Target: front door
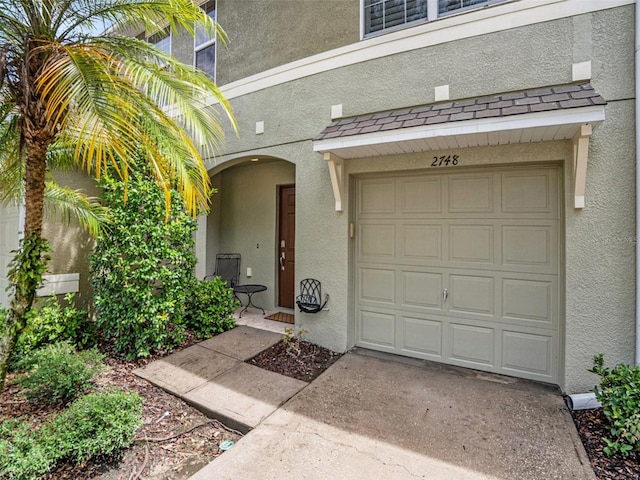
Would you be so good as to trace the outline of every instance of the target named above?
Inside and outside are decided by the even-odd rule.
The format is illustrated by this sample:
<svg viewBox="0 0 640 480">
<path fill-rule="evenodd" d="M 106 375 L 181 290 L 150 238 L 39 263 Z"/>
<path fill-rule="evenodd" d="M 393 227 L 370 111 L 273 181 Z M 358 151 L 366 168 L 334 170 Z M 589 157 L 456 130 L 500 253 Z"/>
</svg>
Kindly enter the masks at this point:
<svg viewBox="0 0 640 480">
<path fill-rule="evenodd" d="M 295 278 L 295 272 L 294 268 L 295 262 L 295 185 L 279 186 L 279 227 L 278 250 L 278 267 L 279 275 L 278 306 L 286 308 L 293 308 L 294 304 Z"/>
</svg>

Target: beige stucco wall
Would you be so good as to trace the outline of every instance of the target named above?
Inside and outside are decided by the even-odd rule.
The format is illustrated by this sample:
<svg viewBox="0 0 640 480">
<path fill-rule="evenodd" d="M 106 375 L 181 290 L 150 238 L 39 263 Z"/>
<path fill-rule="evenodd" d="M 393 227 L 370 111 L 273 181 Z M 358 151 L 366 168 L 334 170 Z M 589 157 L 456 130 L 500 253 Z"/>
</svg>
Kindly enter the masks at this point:
<svg viewBox="0 0 640 480">
<path fill-rule="evenodd" d="M 300 59 L 358 41 L 359 37 L 359 2 L 352 0 L 326 0 L 322 1 L 270 0 L 249 1 L 245 0 L 217 0 L 217 20 L 228 35 L 227 45 L 219 44 L 217 52 L 217 68 L 216 81 L 221 85 Z"/>
<path fill-rule="evenodd" d="M 83 308 L 87 307 L 91 302 L 92 290 L 90 286 L 88 255 L 95 245 L 95 240 L 73 220 L 69 224 L 61 223 L 59 218 L 53 217 L 46 217 L 43 227 L 43 236 L 49 240 L 53 250 L 48 270 L 49 274 L 79 273 L 79 291 L 76 297 L 77 305 Z M 58 171 L 53 174 L 55 179 L 61 186 L 71 186 L 91 196 L 99 196 L 100 190 L 93 179 L 81 172 Z"/>
</svg>

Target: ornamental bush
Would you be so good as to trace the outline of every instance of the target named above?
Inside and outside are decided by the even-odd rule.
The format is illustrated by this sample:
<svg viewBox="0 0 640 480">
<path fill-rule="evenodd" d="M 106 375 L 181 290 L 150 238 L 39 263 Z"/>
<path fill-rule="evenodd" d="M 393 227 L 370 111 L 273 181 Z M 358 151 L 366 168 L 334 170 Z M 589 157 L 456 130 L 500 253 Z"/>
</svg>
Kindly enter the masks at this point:
<svg viewBox="0 0 640 480">
<path fill-rule="evenodd" d="M 195 262 L 193 233 L 196 227 L 194 220 L 184 212 L 178 192 L 172 192 L 170 210 L 167 217 L 165 197 L 142 162 L 136 162 L 137 174 L 129 178 L 127 186 L 119 179 L 104 177 L 101 183 L 103 190 L 102 199 L 112 210 L 112 223 L 108 232 L 98 240 L 96 248 L 90 258 L 92 281 L 98 324 L 105 338 L 112 341 L 116 350 L 128 359 L 147 356 L 154 351 L 171 349 L 185 338 L 185 307 L 192 283 Z"/>
<path fill-rule="evenodd" d="M 640 366 L 631 367 L 624 364 L 620 364 L 613 368 L 604 367 L 603 353 L 594 357 L 594 366 L 590 371 L 600 376 L 600 385 L 594 388 L 597 400 L 602 404 L 603 412 L 609 423 L 609 429 L 612 439 L 602 438 L 606 445 L 603 451 L 608 455 L 619 453 L 626 457 L 633 449 L 640 451 Z"/>
<path fill-rule="evenodd" d="M 41 401 L 49 403 L 68 402 L 93 387 L 92 377 L 103 369 L 103 357 L 97 350 L 93 349 L 77 352 L 69 343 L 61 342 L 56 344 L 48 345 L 38 350 L 33 351 L 16 363 L 16 368 L 25 370 L 27 374 L 21 377 L 17 381 L 26 391 L 27 398 L 32 401 Z"/>
<path fill-rule="evenodd" d="M 203 339 L 231 329 L 235 326 L 235 321 L 232 315 L 235 309 L 240 305 L 234 296 L 233 290 L 227 287 L 226 282 L 219 277 L 215 277 L 212 281 L 194 279 L 193 285 L 187 306 L 187 327 L 194 332 L 198 338 Z"/>
<path fill-rule="evenodd" d="M 19 338 L 13 358 L 20 358 L 41 347 L 63 341 L 68 342 L 79 350 L 85 349 L 96 345 L 97 339 L 94 322 L 90 321 L 86 311 L 76 308 L 75 303 L 75 294 L 71 293 L 64 296 L 62 304 L 54 294 L 45 299 L 37 309 L 32 310 L 25 329 Z"/>
<path fill-rule="evenodd" d="M 60 460 L 67 459 L 80 463 L 92 457 L 114 454 L 131 445 L 136 430 L 142 423 L 142 399 L 137 393 L 126 393 L 119 390 L 90 394 L 78 399 L 62 412 L 38 427 L 22 420 L 6 420 L 0 423 L 0 478 L 19 480 L 34 480 L 42 477 L 53 468 Z"/>
</svg>

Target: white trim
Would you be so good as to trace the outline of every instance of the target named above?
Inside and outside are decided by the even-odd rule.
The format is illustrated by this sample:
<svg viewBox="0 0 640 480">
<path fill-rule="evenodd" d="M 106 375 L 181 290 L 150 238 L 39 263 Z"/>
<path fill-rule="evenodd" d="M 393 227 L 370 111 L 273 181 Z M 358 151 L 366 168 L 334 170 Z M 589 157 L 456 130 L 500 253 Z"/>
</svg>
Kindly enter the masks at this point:
<svg viewBox="0 0 640 480">
<path fill-rule="evenodd" d="M 584 208 L 585 204 L 586 176 L 589 146 L 589 141 L 592 134 L 592 125 L 588 124 L 583 124 L 573 140 L 574 152 L 573 170 L 574 176 L 574 208 L 579 209 Z"/>
<path fill-rule="evenodd" d="M 344 160 L 331 152 L 326 152 L 324 155 L 324 159 L 327 163 L 329 170 L 333 193 L 334 193 L 335 207 L 335 211 L 343 211 L 342 200 L 344 193 Z"/>
<path fill-rule="evenodd" d="M 563 125 L 597 124 L 603 121 L 605 117 L 604 106 L 593 106 L 546 112 L 539 112 L 503 117 L 496 117 L 414 127 L 342 137 L 314 141 L 313 147 L 314 151 L 321 152 L 337 151 L 341 149 L 430 138 L 483 133 L 501 132 L 518 129 L 525 129 Z"/>
<path fill-rule="evenodd" d="M 400 53 L 445 43 L 456 40 L 508 30 L 514 28 L 585 14 L 626 5 L 634 4 L 636 0 L 521 0 L 513 2 L 496 5 L 488 9 L 481 9 L 440 19 L 386 34 L 368 38 L 359 42 L 289 63 L 231 83 L 220 88 L 226 97 L 231 99 L 302 78 L 339 68 Z M 215 101 L 211 96 L 209 103 L 214 105 Z"/>
<path fill-rule="evenodd" d="M 43 275 L 43 285 L 37 292 L 37 296 L 47 296 L 53 293 L 58 294 L 75 293 L 79 291 L 79 273 L 72 273 L 68 274 Z"/>
</svg>

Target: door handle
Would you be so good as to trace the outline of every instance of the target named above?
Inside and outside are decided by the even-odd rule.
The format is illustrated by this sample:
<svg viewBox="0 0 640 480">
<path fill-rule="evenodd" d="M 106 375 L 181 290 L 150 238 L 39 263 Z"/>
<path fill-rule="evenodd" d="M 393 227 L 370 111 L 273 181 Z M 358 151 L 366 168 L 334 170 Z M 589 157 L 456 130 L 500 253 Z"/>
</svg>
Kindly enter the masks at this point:
<svg viewBox="0 0 640 480">
<path fill-rule="evenodd" d="M 443 291 L 443 298 L 444 302 L 446 302 L 448 297 L 448 290 L 446 287 Z"/>
<path fill-rule="evenodd" d="M 285 269 L 284 262 L 285 256 L 285 252 L 281 252 L 279 259 L 280 266 L 282 271 L 286 270 Z"/>
</svg>

